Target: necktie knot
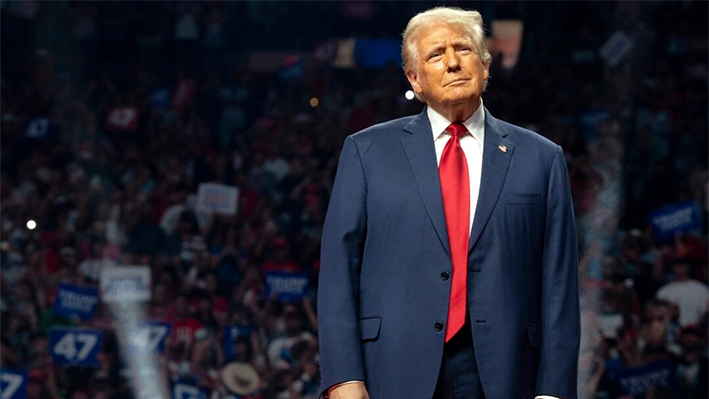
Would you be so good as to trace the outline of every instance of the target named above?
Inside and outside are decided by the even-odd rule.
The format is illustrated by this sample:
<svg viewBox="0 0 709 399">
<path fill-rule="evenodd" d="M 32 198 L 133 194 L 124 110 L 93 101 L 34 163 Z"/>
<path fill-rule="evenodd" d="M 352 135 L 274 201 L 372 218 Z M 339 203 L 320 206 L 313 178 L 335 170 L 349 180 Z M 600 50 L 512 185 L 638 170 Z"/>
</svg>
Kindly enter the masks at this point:
<svg viewBox="0 0 709 399">
<path fill-rule="evenodd" d="M 458 138 L 459 139 L 465 134 L 468 132 L 467 128 L 461 123 L 451 123 L 446 129 L 447 132 L 451 134 L 454 138 Z"/>
</svg>

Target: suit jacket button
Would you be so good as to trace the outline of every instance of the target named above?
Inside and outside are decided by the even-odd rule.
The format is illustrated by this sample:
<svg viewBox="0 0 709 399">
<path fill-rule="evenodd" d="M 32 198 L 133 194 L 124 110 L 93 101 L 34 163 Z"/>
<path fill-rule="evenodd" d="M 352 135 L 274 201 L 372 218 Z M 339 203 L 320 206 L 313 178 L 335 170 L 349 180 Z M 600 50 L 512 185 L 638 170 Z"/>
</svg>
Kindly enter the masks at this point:
<svg viewBox="0 0 709 399">
<path fill-rule="evenodd" d="M 435 330 L 438 331 L 442 331 L 443 328 L 443 324 L 439 322 L 436 322 L 434 326 Z"/>
<path fill-rule="evenodd" d="M 444 281 L 448 280 L 450 276 L 449 272 L 445 271 L 443 271 L 440 276 L 443 281 Z"/>
</svg>

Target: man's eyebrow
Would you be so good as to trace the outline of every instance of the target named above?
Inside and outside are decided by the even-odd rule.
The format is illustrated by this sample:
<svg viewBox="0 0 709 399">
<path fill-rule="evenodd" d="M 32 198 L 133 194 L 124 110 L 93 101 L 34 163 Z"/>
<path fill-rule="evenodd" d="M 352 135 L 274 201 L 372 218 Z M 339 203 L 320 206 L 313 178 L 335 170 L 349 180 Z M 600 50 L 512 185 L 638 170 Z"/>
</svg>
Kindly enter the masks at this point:
<svg viewBox="0 0 709 399">
<path fill-rule="evenodd" d="M 425 56 L 429 56 L 434 53 L 441 50 L 444 46 L 443 42 L 437 42 L 433 44 L 424 52 Z"/>
</svg>

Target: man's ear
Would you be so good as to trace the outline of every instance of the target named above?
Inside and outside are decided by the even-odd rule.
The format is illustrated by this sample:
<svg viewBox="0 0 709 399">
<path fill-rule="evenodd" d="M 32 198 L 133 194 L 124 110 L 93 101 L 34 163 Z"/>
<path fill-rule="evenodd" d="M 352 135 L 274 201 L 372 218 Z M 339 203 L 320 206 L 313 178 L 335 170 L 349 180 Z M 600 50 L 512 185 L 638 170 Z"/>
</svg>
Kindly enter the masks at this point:
<svg viewBox="0 0 709 399">
<path fill-rule="evenodd" d="M 410 70 L 406 72 L 407 81 L 408 80 L 412 88 L 416 94 L 421 94 L 423 90 L 421 86 L 418 81 L 418 76 L 415 70 Z"/>
</svg>

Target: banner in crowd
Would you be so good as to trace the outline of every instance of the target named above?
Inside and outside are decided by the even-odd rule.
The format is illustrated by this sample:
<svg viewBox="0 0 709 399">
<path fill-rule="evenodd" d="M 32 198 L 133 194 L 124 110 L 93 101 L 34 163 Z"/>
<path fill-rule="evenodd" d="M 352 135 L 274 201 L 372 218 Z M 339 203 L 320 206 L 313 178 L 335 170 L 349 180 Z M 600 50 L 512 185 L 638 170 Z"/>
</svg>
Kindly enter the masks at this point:
<svg viewBox="0 0 709 399">
<path fill-rule="evenodd" d="M 286 58 L 281 66 L 278 70 L 278 76 L 281 81 L 286 82 L 295 82 L 300 81 L 304 78 L 305 74 L 305 66 L 303 60 L 298 57 L 293 56 Z"/>
<path fill-rule="evenodd" d="M 131 338 L 131 350 L 145 351 L 153 353 L 162 354 L 165 349 L 165 340 L 171 330 L 171 324 L 164 322 L 148 322 L 139 326 Z"/>
<path fill-rule="evenodd" d="M 153 108 L 158 109 L 164 109 L 170 107 L 171 103 L 170 88 L 160 88 L 153 91 L 150 95 L 150 103 Z"/>
<path fill-rule="evenodd" d="M 265 297 L 269 297 L 272 293 L 276 293 L 281 301 L 291 302 L 300 301 L 307 294 L 308 286 L 308 273 L 267 272 L 266 276 Z"/>
<path fill-rule="evenodd" d="M 13 370 L 5 368 L 0 368 L 0 399 L 25 399 L 26 395 L 28 377 L 26 372 Z"/>
<path fill-rule="evenodd" d="M 151 299 L 151 288 L 150 290 L 151 279 L 150 268 L 147 266 L 122 266 L 102 269 L 100 284 L 102 301 L 107 303 L 126 302 L 147 301 Z"/>
<path fill-rule="evenodd" d="M 173 102 L 175 109 L 178 114 L 182 114 L 185 109 L 190 102 L 194 99 L 196 91 L 196 86 L 195 81 L 187 79 L 181 78 L 178 82 L 175 91 L 174 95 Z"/>
<path fill-rule="evenodd" d="M 252 327 L 237 325 L 229 325 L 224 327 L 223 342 L 223 346 L 224 358 L 226 362 L 233 360 L 236 355 L 236 348 L 235 346 L 237 339 L 245 339 L 250 340 L 253 331 Z"/>
<path fill-rule="evenodd" d="M 134 131 L 137 129 L 138 115 L 138 111 L 136 107 L 116 107 L 109 110 L 107 115 L 106 124 L 107 129 L 113 131 Z"/>
<path fill-rule="evenodd" d="M 633 42 L 631 38 L 621 31 L 616 31 L 604 44 L 600 49 L 599 53 L 609 66 L 614 67 L 619 64 L 632 48 L 633 46 Z"/>
<path fill-rule="evenodd" d="M 374 13 L 374 3 L 370 0 L 345 0 L 342 4 L 342 15 L 345 19 L 356 20 L 372 20 Z"/>
<path fill-rule="evenodd" d="M 671 240 L 676 233 L 697 233 L 700 229 L 700 224 L 699 209 L 694 201 L 690 200 L 669 205 L 659 209 L 650 212 L 649 216 L 655 237 L 658 242 Z"/>
<path fill-rule="evenodd" d="M 399 39 L 377 38 L 367 39 L 361 38 L 356 40 L 355 50 L 355 59 L 358 65 L 368 68 L 381 68 L 390 63 L 399 66 L 402 64 L 401 53 L 401 42 Z"/>
<path fill-rule="evenodd" d="M 94 288 L 73 286 L 65 284 L 60 284 L 57 295 L 52 310 L 55 315 L 67 317 L 77 316 L 86 321 L 91 319 L 95 314 L 98 303 L 98 291 Z"/>
<path fill-rule="evenodd" d="M 50 330 L 50 342 L 52 350 L 52 356 L 54 364 L 59 365 L 84 366 L 99 367 L 97 356 L 101 349 L 103 339 L 101 330 L 95 330 L 71 328 L 58 328 Z"/>
<path fill-rule="evenodd" d="M 33 119 L 28 122 L 25 129 L 25 137 L 32 139 L 45 139 L 49 137 L 51 124 L 49 117 L 42 117 Z"/>
<path fill-rule="evenodd" d="M 236 215 L 237 210 L 238 188 L 234 186 L 230 186 L 212 183 L 204 183 L 199 185 L 197 203 L 196 207 L 198 212 L 215 213 L 230 216 Z"/>
<path fill-rule="evenodd" d="M 672 363 L 668 360 L 651 363 L 638 367 L 624 370 L 617 372 L 616 377 L 623 394 L 628 394 L 636 397 L 640 395 L 644 396 L 651 388 L 660 386 L 665 387 L 669 387 L 671 383 L 672 369 Z"/>
<path fill-rule="evenodd" d="M 172 392 L 172 399 L 207 399 L 205 394 L 196 384 L 181 381 L 174 384 Z"/>
<path fill-rule="evenodd" d="M 518 60 L 523 38 L 523 22 L 520 20 L 496 20 L 492 22 L 491 29 L 493 44 L 493 49 L 495 53 L 503 55 L 501 65 L 507 69 L 514 67 Z"/>
</svg>

